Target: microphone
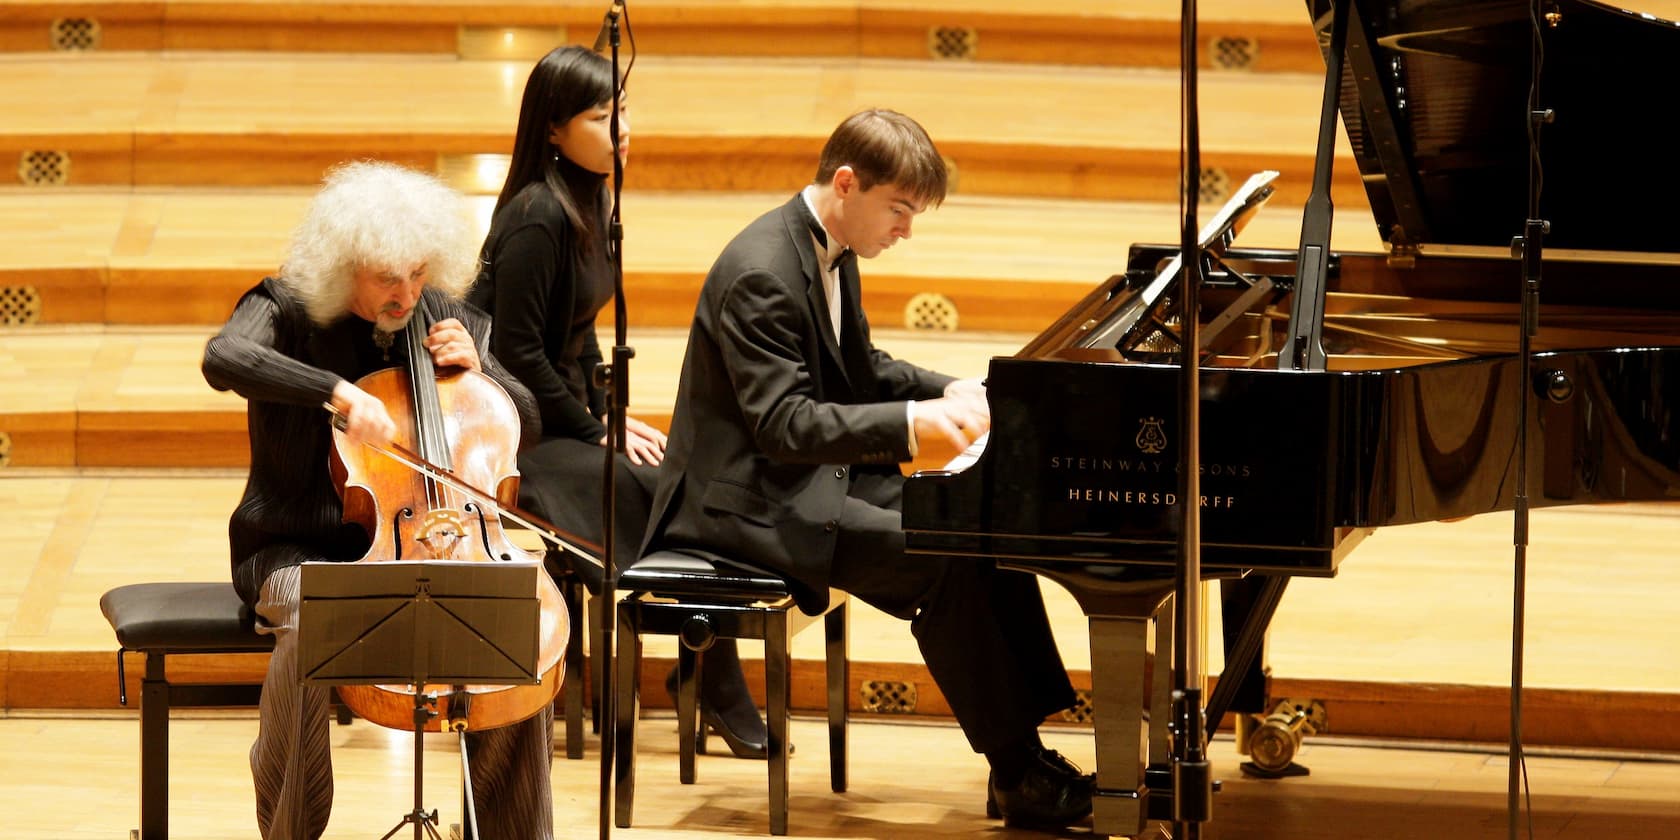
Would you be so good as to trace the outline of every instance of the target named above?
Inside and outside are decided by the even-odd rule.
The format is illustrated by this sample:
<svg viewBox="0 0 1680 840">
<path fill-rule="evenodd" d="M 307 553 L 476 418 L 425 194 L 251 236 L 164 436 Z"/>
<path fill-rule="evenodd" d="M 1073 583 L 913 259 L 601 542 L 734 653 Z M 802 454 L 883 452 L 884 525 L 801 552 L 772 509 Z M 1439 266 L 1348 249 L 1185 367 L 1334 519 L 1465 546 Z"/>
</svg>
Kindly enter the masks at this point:
<svg viewBox="0 0 1680 840">
<path fill-rule="evenodd" d="M 623 10 L 623 3 L 614 1 L 604 16 L 602 25 L 594 42 L 593 51 L 599 53 L 607 46 L 611 32 Z"/>
</svg>

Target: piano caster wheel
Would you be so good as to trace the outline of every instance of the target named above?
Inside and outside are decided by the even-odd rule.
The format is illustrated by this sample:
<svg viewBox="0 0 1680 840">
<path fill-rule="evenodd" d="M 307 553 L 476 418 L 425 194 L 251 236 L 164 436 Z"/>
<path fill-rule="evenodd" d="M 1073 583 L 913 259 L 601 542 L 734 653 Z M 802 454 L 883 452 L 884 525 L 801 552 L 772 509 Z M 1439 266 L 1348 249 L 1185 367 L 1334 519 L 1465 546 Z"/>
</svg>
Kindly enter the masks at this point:
<svg viewBox="0 0 1680 840">
<path fill-rule="evenodd" d="M 1253 760 L 1240 765 L 1245 774 L 1261 778 L 1277 778 L 1308 775 L 1309 769 L 1292 761 L 1305 737 L 1318 731 L 1326 723 L 1323 707 L 1315 702 L 1299 703 L 1289 699 L 1278 704 L 1254 732 L 1247 745 L 1247 751 Z"/>
<path fill-rule="evenodd" d="M 1282 770 L 1275 771 L 1267 768 L 1263 768 L 1254 762 L 1242 762 L 1239 767 L 1245 776 L 1261 779 L 1275 779 L 1310 775 L 1310 769 L 1302 765 L 1292 762 L 1288 763 Z"/>
</svg>

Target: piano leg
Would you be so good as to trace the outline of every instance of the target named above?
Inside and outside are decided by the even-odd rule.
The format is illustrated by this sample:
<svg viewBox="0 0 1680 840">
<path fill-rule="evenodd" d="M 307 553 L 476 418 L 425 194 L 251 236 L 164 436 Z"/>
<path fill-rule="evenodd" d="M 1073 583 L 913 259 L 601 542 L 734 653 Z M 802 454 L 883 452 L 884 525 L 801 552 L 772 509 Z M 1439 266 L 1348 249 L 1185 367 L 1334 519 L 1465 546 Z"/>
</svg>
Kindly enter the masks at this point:
<svg viewBox="0 0 1680 840">
<path fill-rule="evenodd" d="M 1171 820 L 1171 747 L 1168 727 L 1171 717 L 1173 622 L 1170 606 L 1175 588 L 1171 578 L 1134 579 L 1079 566 L 1041 567 L 1026 569 L 1057 582 L 1073 596 L 1087 616 L 1091 642 L 1092 699 L 1096 750 L 1096 791 L 1093 803 L 1093 833 L 1098 836 L 1170 837 L 1161 824 Z"/>
<path fill-rule="evenodd" d="M 1144 836 L 1151 816 L 1150 799 L 1151 761 L 1164 763 L 1171 753 L 1167 726 L 1170 716 L 1172 622 L 1165 608 L 1171 601 L 1171 588 L 1156 588 L 1125 599 L 1105 598 L 1100 612 L 1088 611 L 1091 642 L 1091 672 L 1095 727 L 1097 788 L 1093 804 L 1093 831 L 1095 835 Z"/>
<path fill-rule="evenodd" d="M 1097 789 L 1093 805 L 1093 829 L 1099 835 L 1131 835 L 1141 831 L 1146 820 L 1148 789 L 1145 782 L 1150 717 L 1142 711 L 1152 692 L 1146 690 L 1144 676 L 1148 671 L 1156 643 L 1152 617 L 1092 616 L 1090 622 L 1093 713 L 1100 724 L 1095 728 Z"/>
</svg>

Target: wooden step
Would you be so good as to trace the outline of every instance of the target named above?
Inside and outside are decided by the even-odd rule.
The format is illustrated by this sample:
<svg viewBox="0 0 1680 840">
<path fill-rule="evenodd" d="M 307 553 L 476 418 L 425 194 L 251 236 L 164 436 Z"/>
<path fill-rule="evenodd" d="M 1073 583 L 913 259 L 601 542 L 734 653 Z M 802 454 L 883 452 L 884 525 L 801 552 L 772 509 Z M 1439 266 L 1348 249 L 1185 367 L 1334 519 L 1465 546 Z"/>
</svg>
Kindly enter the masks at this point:
<svg viewBox="0 0 1680 840">
<path fill-rule="evenodd" d="M 620 27 L 625 54 L 632 43 L 646 55 L 833 57 L 1178 67 L 1181 3 L 1170 0 L 1076 0 L 1048 5 L 1030 0 L 783 0 L 770 4 L 714 0 L 641 0 L 630 5 L 629 25 Z M 0 51 L 43 51 L 55 49 L 311 51 L 450 54 L 483 57 L 533 57 L 557 43 L 594 41 L 608 4 L 599 0 L 494 0 L 389 0 L 376 4 L 347 4 L 321 0 L 113 0 L 67 4 L 27 0 L 0 0 Z M 1318 72 L 1323 66 L 1307 12 L 1301 4 L 1205 0 L 1198 7 L 1199 51 L 1203 67 Z"/>
<path fill-rule="evenodd" d="M 205 383 L 200 368 L 204 343 L 216 331 L 210 327 L 118 328 L 83 326 L 0 330 L 0 478 L 7 469 L 50 466 L 191 468 L 242 467 L 250 463 L 244 399 L 233 394 L 214 391 Z M 648 328 L 631 331 L 628 344 L 637 351 L 630 371 L 630 414 L 667 429 L 686 341 L 686 330 Z M 891 354 L 955 375 L 982 376 L 991 356 L 1012 354 L 1024 344 L 1027 336 L 1007 334 L 931 334 L 885 329 L 876 331 L 876 344 Z M 929 442 L 915 465 L 918 469 L 942 466 L 957 453 L 948 443 Z M 610 328 L 601 333 L 602 346 L 611 347 L 615 336 Z"/>
<path fill-rule="evenodd" d="M 46 191 L 0 188 L 0 322 L 55 324 L 221 324 L 242 291 L 278 267 L 290 234 L 311 195 L 304 189 L 80 189 Z M 872 325 L 889 328 L 931 318 L 962 331 L 1036 332 L 1052 322 L 1095 285 L 1125 268 L 1127 247 L 1136 242 L 1178 242 L 1177 206 L 1157 203 L 1034 200 L 957 195 L 917 219 L 913 237 L 864 265 L 864 303 Z M 626 297 L 633 326 L 687 327 L 704 274 L 724 244 L 748 221 L 787 200 L 788 193 L 691 193 L 629 191 L 624 194 Z M 1299 245 L 1300 207 L 1277 202 L 1264 208 L 1241 234 L 1238 244 L 1293 249 Z M 1341 249 L 1382 250 L 1367 211 L 1345 207 L 1339 212 L 1333 241 Z M 470 198 L 478 230 L 485 230 L 493 198 Z"/>
<path fill-rule="evenodd" d="M 512 133 L 528 64 L 429 57 L 120 54 L 65 57 L 32 55 L 0 57 L 0 160 L 16 161 L 22 183 L 46 185 L 235 186 L 314 185 L 334 162 L 373 157 L 446 172 L 465 190 L 498 192 Z M 1170 71 L 1025 65 L 934 64 L 893 61 L 690 58 L 650 55 L 638 61 L 632 75 L 628 188 L 659 190 L 791 191 L 810 179 L 821 144 L 839 121 L 858 108 L 884 106 L 903 110 L 921 120 L 954 166 L 957 194 L 1177 202 L 1179 161 L 1179 77 Z M 1253 170 L 1280 170 L 1279 200 L 1303 204 L 1311 184 L 1322 85 L 1312 75 L 1219 73 L 1201 82 L 1203 179 L 1239 183 Z M 1333 184 L 1336 204 L 1350 206 L 1366 200 L 1344 139 Z"/>
</svg>

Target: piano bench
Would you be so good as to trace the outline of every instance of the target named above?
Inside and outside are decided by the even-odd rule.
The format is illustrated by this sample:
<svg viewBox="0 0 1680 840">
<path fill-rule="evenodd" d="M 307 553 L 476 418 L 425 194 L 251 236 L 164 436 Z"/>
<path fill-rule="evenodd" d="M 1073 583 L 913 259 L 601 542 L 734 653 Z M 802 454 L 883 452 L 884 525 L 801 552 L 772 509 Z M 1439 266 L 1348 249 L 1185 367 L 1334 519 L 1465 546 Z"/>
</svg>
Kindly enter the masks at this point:
<svg viewBox="0 0 1680 840">
<path fill-rule="evenodd" d="M 768 730 L 769 820 L 772 835 L 786 835 L 788 822 L 789 705 L 791 689 L 791 637 L 818 619 L 799 610 L 786 581 L 774 574 L 702 551 L 657 551 L 621 572 L 619 584 L 625 596 L 618 609 L 618 647 L 616 661 L 616 780 L 615 821 L 618 828 L 630 828 L 634 794 L 635 734 L 643 634 L 656 633 L 678 636 L 679 695 L 677 699 L 680 783 L 695 782 L 695 752 L 704 750 L 705 727 L 699 720 L 699 654 L 717 638 L 760 639 L 765 643 L 766 721 Z M 846 734 L 848 687 L 848 595 L 832 590 L 829 607 L 824 614 L 830 773 L 833 792 L 846 791 Z"/>
<path fill-rule="evenodd" d="M 100 601 L 101 610 L 113 628 L 119 643 L 118 660 L 119 697 L 123 706 L 128 705 L 123 658 L 125 652 L 145 653 L 145 672 L 141 690 L 140 819 L 139 840 L 164 840 L 168 834 L 168 790 L 169 710 L 175 706 L 254 706 L 260 698 L 260 682 L 174 684 L 167 679 L 166 658 L 173 654 L 269 653 L 274 647 L 273 637 L 254 632 L 254 616 L 228 582 L 158 582 L 124 585 L 105 592 Z"/>
</svg>

